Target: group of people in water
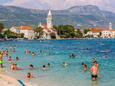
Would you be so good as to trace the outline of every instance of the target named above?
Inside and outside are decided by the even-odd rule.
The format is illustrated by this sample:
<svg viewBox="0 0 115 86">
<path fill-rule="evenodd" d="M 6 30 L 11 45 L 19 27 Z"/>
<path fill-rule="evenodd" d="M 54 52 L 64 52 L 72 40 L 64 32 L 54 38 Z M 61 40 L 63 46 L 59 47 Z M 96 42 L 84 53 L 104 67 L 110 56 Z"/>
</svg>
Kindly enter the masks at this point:
<svg viewBox="0 0 115 86">
<path fill-rule="evenodd" d="M 9 56 L 9 51 L 7 48 L 5 51 L 0 51 L 0 65 L 2 69 L 3 67 L 3 57 L 6 56 L 8 57 L 8 63 L 11 64 L 11 69 L 12 71 L 21 70 L 21 69 L 17 67 L 17 63 L 15 62 L 19 61 L 19 57 L 17 57 L 16 56 L 15 61 L 14 63 L 11 56 Z M 90 69 L 91 77 L 93 81 L 98 79 L 99 77 L 99 71 L 98 64 L 96 60 L 97 59 L 93 59 L 92 64 L 93 62 L 93 65 Z M 47 70 L 50 68 L 51 64 L 49 63 L 46 64 L 48 65 L 43 65 L 42 68 L 42 70 L 46 71 Z M 34 52 L 32 52 L 28 50 L 25 50 L 24 53 L 27 54 L 32 54 L 30 55 L 34 56 L 37 54 Z M 84 71 L 87 71 L 88 69 L 88 68 L 87 64 L 86 64 L 82 62 L 81 64 L 83 68 Z M 34 76 L 29 72 L 28 72 L 26 77 L 29 79 L 34 78 Z M 76 58 L 76 55 L 73 53 L 68 56 L 73 59 Z M 62 63 L 64 67 L 67 67 L 69 64 L 70 63 L 64 62 Z M 32 64 L 30 64 L 28 68 L 31 69 L 35 69 L 34 65 Z M 10 51 L 11 52 L 16 52 L 15 48 L 12 48 Z"/>
<path fill-rule="evenodd" d="M 93 81 L 97 80 L 99 77 L 99 69 L 98 64 L 96 60 L 97 59 L 93 59 L 92 64 L 93 62 L 93 65 L 90 69 L 91 77 Z M 82 63 L 83 69 L 85 71 L 87 71 L 88 70 L 88 66 L 84 63 Z"/>
</svg>

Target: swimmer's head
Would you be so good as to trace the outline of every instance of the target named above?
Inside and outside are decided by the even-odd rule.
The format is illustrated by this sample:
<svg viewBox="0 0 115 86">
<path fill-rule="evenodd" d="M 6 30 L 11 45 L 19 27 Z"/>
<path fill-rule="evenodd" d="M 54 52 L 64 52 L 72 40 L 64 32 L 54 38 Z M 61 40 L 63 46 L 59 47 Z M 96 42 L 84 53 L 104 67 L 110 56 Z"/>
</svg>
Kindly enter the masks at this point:
<svg viewBox="0 0 115 86">
<path fill-rule="evenodd" d="M 43 65 L 43 69 L 44 68 L 47 66 Z"/>
<path fill-rule="evenodd" d="M 82 64 L 83 65 L 84 65 L 83 61 Z"/>
<path fill-rule="evenodd" d="M 97 61 L 93 61 L 94 64 L 97 64 Z"/>
</svg>

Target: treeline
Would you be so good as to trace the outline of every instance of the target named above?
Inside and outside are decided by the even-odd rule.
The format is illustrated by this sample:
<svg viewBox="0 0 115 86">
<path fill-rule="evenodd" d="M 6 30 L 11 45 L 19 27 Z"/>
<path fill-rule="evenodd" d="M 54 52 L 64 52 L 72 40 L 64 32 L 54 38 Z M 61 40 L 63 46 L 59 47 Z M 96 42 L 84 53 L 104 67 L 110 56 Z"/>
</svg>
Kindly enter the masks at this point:
<svg viewBox="0 0 115 86">
<path fill-rule="evenodd" d="M 75 28 L 71 25 L 60 25 L 56 26 L 52 26 L 54 27 L 52 29 L 56 30 L 58 35 L 62 38 L 83 38 L 84 37 L 84 33 L 85 34 L 90 30 L 88 29 L 77 29 Z M 9 29 L 5 30 L 4 27 L 5 27 L 3 23 L 0 23 L 0 38 L 7 38 L 5 37 L 10 38 L 23 38 L 24 36 L 24 34 L 18 34 L 10 31 Z M 39 39 L 43 34 L 43 28 L 39 27 L 35 27 L 34 30 L 36 38 Z M 55 34 L 51 34 L 52 36 Z"/>
<path fill-rule="evenodd" d="M 8 29 L 3 28 L 5 27 L 3 23 L 0 23 L 0 38 L 23 38 L 24 36 L 24 34 L 19 34 L 12 32 Z"/>
<path fill-rule="evenodd" d="M 61 38 L 83 38 L 84 37 L 84 33 L 85 34 L 90 30 L 88 29 L 81 29 L 83 30 L 72 27 L 74 26 L 68 25 L 60 25 L 58 26 L 54 26 L 54 27 L 56 30 L 58 34 Z"/>
</svg>

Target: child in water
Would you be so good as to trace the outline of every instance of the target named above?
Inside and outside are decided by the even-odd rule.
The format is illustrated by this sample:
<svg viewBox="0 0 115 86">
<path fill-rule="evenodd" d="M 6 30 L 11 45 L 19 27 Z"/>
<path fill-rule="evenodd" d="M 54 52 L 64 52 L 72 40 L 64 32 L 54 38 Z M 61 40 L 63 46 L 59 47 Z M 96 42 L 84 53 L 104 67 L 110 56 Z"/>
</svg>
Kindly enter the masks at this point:
<svg viewBox="0 0 115 86">
<path fill-rule="evenodd" d="M 83 63 L 82 64 L 84 71 L 87 71 L 87 65 Z"/>
<path fill-rule="evenodd" d="M 31 73 L 29 71 L 27 74 L 27 79 L 32 79 L 33 77 Z"/>
</svg>

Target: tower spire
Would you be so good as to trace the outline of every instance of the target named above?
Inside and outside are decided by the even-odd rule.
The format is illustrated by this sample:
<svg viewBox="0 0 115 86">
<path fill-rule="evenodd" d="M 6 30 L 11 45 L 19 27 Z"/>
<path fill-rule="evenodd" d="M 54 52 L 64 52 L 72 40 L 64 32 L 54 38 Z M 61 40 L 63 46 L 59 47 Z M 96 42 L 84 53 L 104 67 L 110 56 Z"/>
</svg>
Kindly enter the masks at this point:
<svg viewBox="0 0 115 86">
<path fill-rule="evenodd" d="M 51 10 L 49 10 L 47 18 L 47 28 L 51 29 L 53 27 L 52 20 L 52 15 Z"/>
<path fill-rule="evenodd" d="M 49 10 L 48 15 L 48 16 L 52 16 L 51 11 L 52 10 Z"/>
<path fill-rule="evenodd" d="M 113 23 L 109 22 L 109 30 L 112 30 L 112 24 Z"/>
</svg>

